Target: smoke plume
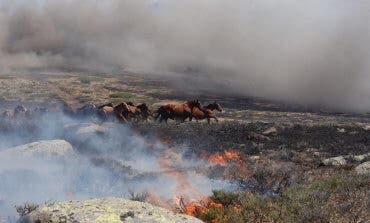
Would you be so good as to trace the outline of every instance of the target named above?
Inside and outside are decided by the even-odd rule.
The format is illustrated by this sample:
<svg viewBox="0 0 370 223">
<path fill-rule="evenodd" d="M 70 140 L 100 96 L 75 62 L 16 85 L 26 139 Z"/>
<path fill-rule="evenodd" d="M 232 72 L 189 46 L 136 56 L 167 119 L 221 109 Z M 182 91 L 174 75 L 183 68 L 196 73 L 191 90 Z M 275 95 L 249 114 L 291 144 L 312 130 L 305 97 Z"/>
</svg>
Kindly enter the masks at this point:
<svg viewBox="0 0 370 223">
<path fill-rule="evenodd" d="M 123 68 L 132 71 L 175 77 L 189 78 L 195 81 L 201 81 L 200 86 L 221 94 L 227 93 L 278 100 L 312 106 L 323 106 L 338 110 L 364 112 L 370 110 L 370 49 L 367 43 L 370 36 L 370 3 L 365 0 L 352 1 L 340 0 L 305 0 L 301 1 L 287 0 L 236 0 L 231 2 L 223 0 L 198 0 L 178 1 L 162 0 L 140 1 L 120 0 L 96 1 L 92 0 L 44 1 L 0 0 L 0 66 L 3 71 L 18 69 L 36 69 L 40 68 L 70 70 L 110 71 Z"/>
<path fill-rule="evenodd" d="M 222 179 L 210 179 L 205 171 L 201 173 L 200 168 L 208 168 L 210 164 L 204 160 L 186 157 L 182 154 L 187 150 L 182 147 L 172 148 L 159 142 L 146 139 L 142 136 L 136 134 L 127 126 L 119 124 L 109 123 L 99 126 L 105 128 L 104 132 L 91 132 L 86 135 L 82 133 L 91 126 L 97 126 L 89 120 L 72 119 L 60 113 L 45 114 L 41 118 L 13 120 L 7 123 L 0 122 L 1 126 L 7 125 L 12 129 L 0 132 L 0 221 L 7 216 L 15 216 L 15 206 L 26 202 L 41 204 L 48 201 L 57 201 L 106 197 L 127 197 L 131 191 L 136 194 L 147 192 L 154 197 L 149 201 L 156 202 L 161 205 L 170 204 L 175 196 L 186 196 L 193 199 L 197 199 L 202 196 L 211 194 L 213 189 L 230 189 L 237 185 Z M 24 155 L 28 152 L 32 152 L 34 148 L 30 147 L 27 151 L 13 152 L 19 151 L 19 147 L 15 148 L 11 146 L 43 140 L 50 140 L 53 139 L 65 139 L 72 143 L 75 152 L 73 156 L 50 157 L 41 154 L 33 155 Z M 172 203 L 172 208 L 176 205 Z"/>
</svg>

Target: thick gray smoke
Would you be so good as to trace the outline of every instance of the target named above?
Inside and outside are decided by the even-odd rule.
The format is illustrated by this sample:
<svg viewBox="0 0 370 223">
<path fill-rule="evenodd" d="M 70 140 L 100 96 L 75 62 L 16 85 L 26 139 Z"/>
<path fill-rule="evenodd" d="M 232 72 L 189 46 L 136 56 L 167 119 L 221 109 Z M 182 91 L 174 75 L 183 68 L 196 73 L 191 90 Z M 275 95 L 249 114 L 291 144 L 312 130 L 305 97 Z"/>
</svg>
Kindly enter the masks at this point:
<svg viewBox="0 0 370 223">
<path fill-rule="evenodd" d="M 223 0 L 195 0 L 181 1 L 159 0 L 146 1 L 120 0 L 96 1 L 92 0 L 42 1 L 2 0 L 0 16 L 0 65 L 3 70 L 40 68 L 73 70 L 77 69 L 109 71 L 122 68 L 133 71 L 189 78 L 202 81 L 201 86 L 215 91 L 280 100 L 308 105 L 323 106 L 334 109 L 363 112 L 370 110 L 370 51 L 368 41 L 370 37 L 370 3 L 366 0 L 351 1 L 343 0 L 305 0 L 301 1 L 289 0 L 235 0 L 231 2 Z"/>
</svg>

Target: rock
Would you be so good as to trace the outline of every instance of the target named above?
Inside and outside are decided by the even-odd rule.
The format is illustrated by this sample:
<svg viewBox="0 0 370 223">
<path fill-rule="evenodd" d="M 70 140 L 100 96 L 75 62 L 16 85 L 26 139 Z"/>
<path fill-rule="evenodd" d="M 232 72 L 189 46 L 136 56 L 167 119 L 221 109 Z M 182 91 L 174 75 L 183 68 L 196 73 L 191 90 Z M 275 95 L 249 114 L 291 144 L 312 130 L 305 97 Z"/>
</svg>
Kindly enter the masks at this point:
<svg viewBox="0 0 370 223">
<path fill-rule="evenodd" d="M 46 222 L 63 222 L 86 223 L 99 223 L 103 222 L 110 223 L 135 222 L 158 223 L 174 222 L 183 223 L 201 223 L 202 221 L 190 216 L 176 214 L 163 208 L 156 207 L 150 204 L 118 198 L 103 198 L 101 199 L 94 199 L 82 201 L 70 201 L 45 205 L 42 206 L 24 218 L 23 222 L 27 223 Z"/>
<path fill-rule="evenodd" d="M 28 157 L 44 157 L 63 158 L 71 156 L 75 153 L 71 144 L 64 140 L 48 140 L 46 141 L 40 141 L 27 144 L 14 147 L 0 152 L 0 156 Z"/>
<path fill-rule="evenodd" d="M 366 161 L 368 162 L 365 162 L 359 165 L 355 168 L 356 173 L 359 174 L 370 174 L 370 161 Z"/>
<path fill-rule="evenodd" d="M 261 134 L 255 133 L 256 132 L 251 132 L 248 136 L 249 139 L 254 140 L 259 142 L 260 141 L 269 141 L 272 140 L 268 137 Z"/>
<path fill-rule="evenodd" d="M 275 127 L 272 127 L 268 129 L 263 132 L 262 134 L 266 136 L 275 135 L 276 135 L 278 131 L 277 130 Z"/>
<path fill-rule="evenodd" d="M 367 125 L 362 128 L 366 131 L 370 131 L 370 125 Z"/>
<path fill-rule="evenodd" d="M 106 126 L 99 125 L 92 123 L 80 123 L 76 124 L 72 124 L 64 126 L 65 132 L 66 132 L 65 136 L 69 141 L 74 142 L 84 142 L 89 141 L 95 139 L 98 135 L 102 135 L 108 131 L 108 127 Z"/>
<path fill-rule="evenodd" d="M 366 153 L 368 154 L 356 155 L 358 156 L 353 156 L 352 159 L 357 162 L 362 162 L 369 158 L 370 158 L 370 153 Z"/>
<path fill-rule="evenodd" d="M 253 161 L 256 161 L 260 159 L 260 156 L 250 156 L 249 159 Z"/>
<path fill-rule="evenodd" d="M 106 128 L 103 127 L 99 125 L 93 124 L 91 124 L 87 126 L 83 126 L 78 129 L 77 128 L 76 135 L 82 136 L 80 135 L 97 134 L 106 132 Z"/>
<path fill-rule="evenodd" d="M 347 164 L 347 162 L 344 156 L 337 156 L 339 157 L 335 157 L 323 160 L 322 163 L 323 165 L 328 166 L 343 166 Z"/>
<path fill-rule="evenodd" d="M 342 129 L 338 128 L 337 127 L 337 132 L 340 133 L 346 133 L 346 131 L 343 127 Z"/>
</svg>

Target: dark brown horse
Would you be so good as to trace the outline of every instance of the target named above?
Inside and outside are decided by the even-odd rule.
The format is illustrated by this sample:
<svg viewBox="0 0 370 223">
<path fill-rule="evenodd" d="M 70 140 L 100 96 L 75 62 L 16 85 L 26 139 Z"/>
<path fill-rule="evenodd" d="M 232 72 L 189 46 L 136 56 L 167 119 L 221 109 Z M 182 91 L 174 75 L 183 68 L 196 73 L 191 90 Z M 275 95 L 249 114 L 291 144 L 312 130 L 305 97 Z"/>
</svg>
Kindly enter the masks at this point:
<svg viewBox="0 0 370 223">
<path fill-rule="evenodd" d="M 192 112 L 194 108 L 198 108 L 201 109 L 201 105 L 198 99 L 196 100 L 188 101 L 184 103 L 173 103 L 162 106 L 156 111 L 157 114 L 155 118 L 156 120 L 160 117 L 159 121 L 162 122 L 163 120 L 167 123 L 168 119 L 171 119 L 176 120 L 174 119 L 181 120 L 183 123 L 188 117 L 190 121 L 191 121 L 193 117 Z"/>
<path fill-rule="evenodd" d="M 222 112 L 223 110 L 221 105 L 215 101 L 215 102 L 212 103 L 199 109 L 200 108 L 194 108 L 192 115 L 197 121 L 200 120 L 207 119 L 207 121 L 210 125 L 210 122 L 211 118 L 215 119 L 218 123 L 218 121 L 217 117 L 213 114 L 213 111 L 216 110 Z"/>
</svg>

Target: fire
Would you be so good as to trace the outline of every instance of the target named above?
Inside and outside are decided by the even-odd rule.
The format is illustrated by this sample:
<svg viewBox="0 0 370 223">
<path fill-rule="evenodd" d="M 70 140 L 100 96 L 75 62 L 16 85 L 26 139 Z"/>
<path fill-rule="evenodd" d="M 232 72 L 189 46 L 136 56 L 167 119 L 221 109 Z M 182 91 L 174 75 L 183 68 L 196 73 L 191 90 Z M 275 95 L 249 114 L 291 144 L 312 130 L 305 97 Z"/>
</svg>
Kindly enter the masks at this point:
<svg viewBox="0 0 370 223">
<path fill-rule="evenodd" d="M 175 195 L 172 200 L 164 197 L 157 196 L 154 191 L 151 192 L 148 199 L 149 203 L 151 203 L 166 208 L 175 212 L 192 216 L 199 217 L 210 209 L 213 208 L 220 209 L 225 207 L 222 204 L 212 201 L 209 197 L 202 193 L 199 189 L 195 187 L 192 181 L 191 176 L 188 171 L 182 169 L 183 160 L 177 149 L 171 146 L 171 140 L 167 139 L 162 143 L 166 145 L 166 149 L 160 151 L 157 162 L 159 166 L 165 175 L 173 179 L 176 184 L 174 193 Z M 243 163 L 240 152 L 232 150 L 225 150 L 223 153 L 209 154 L 205 156 L 208 161 L 211 165 L 226 165 L 233 162 L 238 164 L 242 167 L 241 170 L 246 168 Z"/>
<path fill-rule="evenodd" d="M 223 206 L 222 204 L 216 203 L 207 197 L 204 197 L 199 200 L 191 200 L 183 196 L 179 197 L 175 197 L 174 199 L 175 203 L 177 206 L 177 210 L 181 213 L 192 216 L 198 216 L 205 213 L 205 212 L 211 208 L 222 208 Z"/>
<path fill-rule="evenodd" d="M 173 149 L 169 149 L 169 150 L 164 151 L 161 153 L 159 158 L 158 163 L 165 175 L 174 179 L 176 183 L 176 190 L 177 194 L 191 194 L 194 196 L 200 196 L 201 192 L 193 186 L 190 179 L 189 180 L 189 175 L 187 171 L 184 171 L 178 168 L 178 165 L 181 164 L 182 160 L 181 156 Z"/>
<path fill-rule="evenodd" d="M 226 150 L 222 153 L 224 154 L 217 153 L 209 156 L 208 159 L 209 162 L 214 165 L 225 165 L 230 162 L 233 161 L 241 162 L 241 159 L 240 152 L 230 150 Z"/>
</svg>

